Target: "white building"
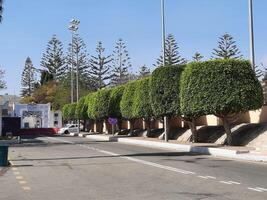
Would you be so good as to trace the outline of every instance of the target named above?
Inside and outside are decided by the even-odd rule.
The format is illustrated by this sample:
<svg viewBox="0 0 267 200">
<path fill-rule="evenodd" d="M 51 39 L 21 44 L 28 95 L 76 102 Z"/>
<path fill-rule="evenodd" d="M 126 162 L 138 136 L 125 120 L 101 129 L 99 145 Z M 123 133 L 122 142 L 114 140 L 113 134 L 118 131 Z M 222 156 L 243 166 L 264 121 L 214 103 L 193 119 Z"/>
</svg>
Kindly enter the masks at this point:
<svg viewBox="0 0 267 200">
<path fill-rule="evenodd" d="M 21 117 L 21 128 L 61 128 L 62 126 L 62 115 L 61 111 L 52 111 L 51 108 L 51 104 L 49 103 L 47 104 L 15 104 L 14 111 L 14 116 L 17 117 Z"/>
</svg>

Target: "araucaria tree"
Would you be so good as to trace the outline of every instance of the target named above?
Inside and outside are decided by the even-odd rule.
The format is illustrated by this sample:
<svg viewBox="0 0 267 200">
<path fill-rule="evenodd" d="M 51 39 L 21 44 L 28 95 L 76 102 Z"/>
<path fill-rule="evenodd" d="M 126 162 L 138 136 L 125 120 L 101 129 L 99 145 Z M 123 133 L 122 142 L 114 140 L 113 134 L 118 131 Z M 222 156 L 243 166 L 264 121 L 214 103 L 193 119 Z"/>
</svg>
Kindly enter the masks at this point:
<svg viewBox="0 0 267 200">
<path fill-rule="evenodd" d="M 165 42 L 165 65 L 168 66 L 184 64 L 187 62 L 186 59 L 181 56 L 179 51 L 178 50 L 179 48 L 177 43 L 173 35 L 171 34 L 169 34 L 166 39 Z M 161 55 L 157 60 L 156 64 L 153 66 L 160 67 L 164 65 L 163 60 L 163 56 Z"/>
<path fill-rule="evenodd" d="M 0 24 L 2 21 L 3 7 L 3 0 L 0 0 Z"/>
<path fill-rule="evenodd" d="M 149 68 L 145 65 L 144 65 L 140 67 L 139 70 L 139 78 L 143 78 L 149 76 L 150 74 L 151 73 Z"/>
<path fill-rule="evenodd" d="M 215 49 L 213 49 L 212 56 L 212 58 L 217 59 L 241 59 L 242 57 L 242 55 L 236 44 L 236 40 L 235 42 L 234 39 L 231 35 L 226 33 L 227 34 L 225 34 L 219 38 L 218 45 L 219 46 Z"/>
<path fill-rule="evenodd" d="M 66 63 L 67 61 L 66 70 L 67 71 L 66 75 L 69 75 L 71 71 L 71 67 L 73 66 L 73 73 L 75 77 L 76 78 L 77 78 L 76 73 L 78 70 L 78 78 L 80 82 L 86 82 L 89 77 L 88 74 L 89 67 L 87 55 L 88 55 L 87 52 L 86 46 L 82 38 L 77 34 L 73 36 L 73 42 L 69 44 L 67 58 Z"/>
<path fill-rule="evenodd" d="M 5 72 L 4 70 L 0 69 L 0 89 L 5 89 L 6 87 L 6 82 L 3 80 Z"/>
<path fill-rule="evenodd" d="M 102 42 L 98 42 L 96 49 L 97 56 L 91 56 L 91 58 L 89 62 L 90 64 L 90 73 L 95 83 L 96 88 L 99 89 L 103 88 L 110 84 L 110 82 L 109 82 L 112 76 L 111 73 L 111 67 L 110 63 L 112 62 L 112 56 L 110 55 L 106 56 L 104 55 L 105 49 L 102 45 Z"/>
<path fill-rule="evenodd" d="M 114 48 L 113 54 L 113 58 L 112 62 L 113 66 L 113 72 L 111 82 L 112 85 L 117 86 L 126 83 L 129 79 L 129 68 L 132 66 L 130 60 L 129 54 L 126 48 L 126 46 L 122 39 L 119 39 L 116 43 L 115 50 Z"/>
<path fill-rule="evenodd" d="M 193 57 L 192 57 L 194 62 L 200 62 L 203 58 L 203 56 L 198 52 L 196 52 Z"/>
<path fill-rule="evenodd" d="M 44 53 L 41 61 L 41 65 L 50 75 L 55 81 L 60 79 L 64 74 L 65 73 L 64 66 L 64 59 L 63 46 L 61 42 L 56 36 L 57 35 L 53 35 L 53 36 L 48 43 L 47 46 L 45 53 Z"/>
<path fill-rule="evenodd" d="M 34 90 L 35 85 L 36 81 L 35 74 L 36 74 L 35 69 L 33 66 L 31 59 L 28 56 L 25 63 L 24 69 L 22 73 L 21 85 L 22 85 L 21 95 L 24 97 L 31 96 Z"/>
</svg>

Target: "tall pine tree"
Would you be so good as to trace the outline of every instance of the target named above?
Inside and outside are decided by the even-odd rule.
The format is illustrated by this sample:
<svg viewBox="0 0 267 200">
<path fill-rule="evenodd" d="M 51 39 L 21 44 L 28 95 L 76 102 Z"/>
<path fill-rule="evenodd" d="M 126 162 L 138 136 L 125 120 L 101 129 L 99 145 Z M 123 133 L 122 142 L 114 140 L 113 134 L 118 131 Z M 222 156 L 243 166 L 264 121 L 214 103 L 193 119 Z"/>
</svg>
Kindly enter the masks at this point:
<svg viewBox="0 0 267 200">
<path fill-rule="evenodd" d="M 140 67 L 139 72 L 139 77 L 142 78 L 146 77 L 150 75 L 150 69 L 145 65 L 144 65 Z"/>
<path fill-rule="evenodd" d="M 196 52 L 193 57 L 192 57 L 194 62 L 200 62 L 203 58 L 203 56 L 198 52 Z"/>
<path fill-rule="evenodd" d="M 165 65 L 171 66 L 173 65 L 184 64 L 187 62 L 186 59 L 181 56 L 179 51 L 178 50 L 179 48 L 177 43 L 173 35 L 171 34 L 169 34 L 166 39 L 165 42 Z M 156 67 L 164 66 L 163 65 L 163 56 L 161 55 L 157 60 L 156 64 L 153 65 Z"/>
<path fill-rule="evenodd" d="M 90 68 L 91 73 L 90 73 L 94 80 L 97 89 L 101 89 L 101 88 L 105 87 L 111 83 L 109 82 L 112 77 L 111 72 L 111 68 L 112 56 L 110 55 L 106 56 L 104 55 L 105 49 L 102 45 L 102 42 L 98 42 L 96 49 L 96 56 L 91 56 L 90 63 L 91 70 Z"/>
<path fill-rule="evenodd" d="M 73 73 L 75 80 L 77 76 L 76 77 L 77 68 L 78 70 L 78 75 L 79 81 L 80 83 L 84 83 L 87 81 L 89 68 L 88 59 L 87 57 L 88 55 L 87 51 L 86 46 L 82 38 L 77 34 L 73 36 L 73 43 L 70 43 L 69 46 L 67 56 L 65 70 L 64 68 L 65 73 L 65 77 L 68 78 L 70 74 L 72 65 L 73 63 Z M 73 50 L 73 55 L 72 53 Z"/>
<path fill-rule="evenodd" d="M 6 82 L 2 79 L 4 79 L 5 71 L 1 69 L 0 70 L 0 89 L 5 89 L 6 87 Z"/>
<path fill-rule="evenodd" d="M 2 19 L 3 9 L 3 0 L 0 0 L 0 22 L 1 24 L 3 17 Z"/>
<path fill-rule="evenodd" d="M 22 74 L 21 84 L 22 86 L 21 95 L 24 97 L 31 96 L 33 93 L 35 87 L 36 81 L 36 75 L 35 68 L 34 68 L 31 60 L 28 56 L 25 62 L 25 65 Z"/>
<path fill-rule="evenodd" d="M 234 39 L 231 35 L 226 33 L 226 34 L 222 35 L 224 36 L 219 37 L 218 46 L 215 50 L 214 48 L 212 54 L 212 58 L 217 59 L 241 59 L 242 57 L 242 55 L 236 44 L 236 40 L 235 42 Z"/>
<path fill-rule="evenodd" d="M 41 65 L 44 69 L 45 70 L 51 74 L 49 75 L 53 77 L 53 80 L 58 81 L 64 74 L 65 73 L 64 69 L 64 59 L 63 46 L 61 42 L 56 36 L 57 35 L 53 35 L 53 36 L 49 42 L 48 41 L 47 47 L 45 53 L 44 53 L 41 61 Z"/>
<path fill-rule="evenodd" d="M 129 54 L 126 48 L 126 46 L 122 39 L 119 39 L 116 43 L 116 45 L 112 55 L 113 57 L 112 63 L 113 67 L 113 75 L 111 80 L 111 84 L 115 86 L 117 86 L 126 83 L 129 79 L 129 68 L 132 66 L 130 60 Z"/>
</svg>

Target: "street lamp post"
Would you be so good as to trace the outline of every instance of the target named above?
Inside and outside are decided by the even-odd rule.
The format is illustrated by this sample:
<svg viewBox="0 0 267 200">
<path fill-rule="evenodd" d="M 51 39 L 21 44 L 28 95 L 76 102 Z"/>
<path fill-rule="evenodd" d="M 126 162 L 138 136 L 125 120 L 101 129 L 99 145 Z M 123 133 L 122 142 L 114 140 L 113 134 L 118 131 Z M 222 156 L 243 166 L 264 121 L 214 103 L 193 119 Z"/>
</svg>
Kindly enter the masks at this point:
<svg viewBox="0 0 267 200">
<path fill-rule="evenodd" d="M 165 0 L 161 0 L 161 19 L 162 35 L 162 52 L 163 62 L 163 66 L 165 66 Z"/>
<path fill-rule="evenodd" d="M 74 58 L 73 53 L 73 45 L 74 35 L 78 29 L 78 24 L 79 26 L 80 21 L 76 19 L 72 19 L 70 22 L 69 29 L 70 30 L 72 34 L 71 53 L 71 103 L 75 102 L 74 101 L 74 87 L 73 78 L 74 80 L 73 75 L 73 56 Z M 78 72 L 79 68 L 78 66 L 78 62 L 77 60 L 76 73 L 76 81 L 77 97 L 77 101 L 78 103 L 79 95 L 79 82 L 78 78 L 79 78 Z"/>
<path fill-rule="evenodd" d="M 162 54 L 163 66 L 165 66 L 166 62 L 165 53 L 166 49 L 165 44 L 165 0 L 161 0 L 161 20 L 162 36 Z M 164 127 L 165 131 L 164 129 L 165 135 L 165 142 L 169 142 L 168 141 L 169 130 L 168 125 L 169 127 L 168 122 L 169 120 L 168 119 L 169 117 L 168 116 L 164 116 Z"/>
<path fill-rule="evenodd" d="M 254 41 L 254 35 L 253 14 L 253 0 L 248 0 L 249 6 L 249 26 L 250 42 L 250 59 L 252 66 L 253 70 L 255 70 L 255 58 Z"/>
</svg>

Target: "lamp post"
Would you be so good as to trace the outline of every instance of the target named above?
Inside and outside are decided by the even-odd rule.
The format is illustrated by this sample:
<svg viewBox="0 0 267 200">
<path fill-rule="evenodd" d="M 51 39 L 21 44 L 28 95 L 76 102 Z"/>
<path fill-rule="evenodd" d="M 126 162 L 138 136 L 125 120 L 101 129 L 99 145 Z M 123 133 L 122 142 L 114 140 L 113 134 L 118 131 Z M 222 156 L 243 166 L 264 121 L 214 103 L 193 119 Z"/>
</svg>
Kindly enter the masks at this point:
<svg viewBox="0 0 267 200">
<path fill-rule="evenodd" d="M 250 59 L 252 66 L 252 67 L 255 72 L 255 58 L 254 41 L 254 35 L 253 14 L 253 0 L 248 0 L 249 8 L 249 26 L 250 42 Z"/>
<path fill-rule="evenodd" d="M 165 0 L 161 0 L 161 20 L 162 36 L 162 53 L 163 55 L 162 54 L 163 60 L 163 66 L 165 66 Z"/>
<path fill-rule="evenodd" d="M 70 22 L 68 29 L 70 30 L 72 34 L 71 55 L 71 103 L 75 102 L 74 101 L 74 87 L 73 78 L 74 80 L 73 75 L 73 56 L 74 58 L 73 53 L 73 45 L 74 35 L 78 29 L 78 24 L 79 26 L 80 21 L 76 19 L 72 19 Z M 78 73 L 79 69 L 78 65 L 78 61 L 77 60 L 76 73 L 76 78 L 77 100 L 78 103 L 79 96 L 78 98 L 79 94 L 79 79 L 78 81 L 79 76 Z"/>
<path fill-rule="evenodd" d="M 163 65 L 164 67 L 166 63 L 165 54 L 166 49 L 165 44 L 165 0 L 161 0 L 161 20 L 162 36 L 162 55 Z M 165 131 L 164 129 L 165 135 L 165 142 L 168 142 L 169 128 L 168 122 L 169 122 L 168 116 L 164 116 L 164 127 Z"/>
</svg>

